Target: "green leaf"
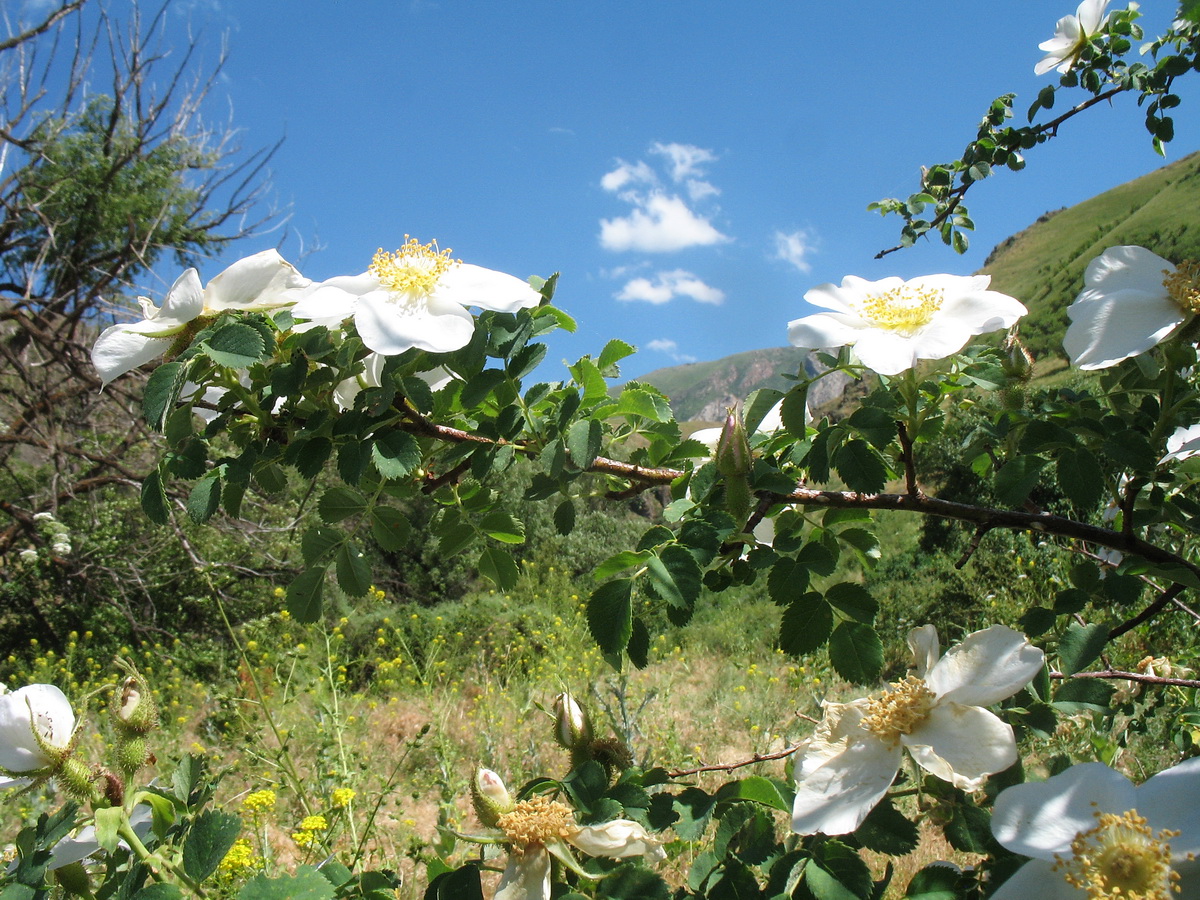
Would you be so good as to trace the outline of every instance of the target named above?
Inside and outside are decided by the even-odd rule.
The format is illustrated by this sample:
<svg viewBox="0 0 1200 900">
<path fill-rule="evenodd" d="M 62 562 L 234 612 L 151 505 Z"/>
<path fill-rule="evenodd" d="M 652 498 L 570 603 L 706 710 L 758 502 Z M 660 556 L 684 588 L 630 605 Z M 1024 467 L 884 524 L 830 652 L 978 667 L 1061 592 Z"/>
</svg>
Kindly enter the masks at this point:
<svg viewBox="0 0 1200 900">
<path fill-rule="evenodd" d="M 519 568 L 509 552 L 504 548 L 491 545 L 484 545 L 478 564 L 478 568 L 481 574 L 488 578 L 502 590 L 511 590 L 516 586 L 520 573 Z"/>
<path fill-rule="evenodd" d="M 371 570 L 362 550 L 352 542 L 348 541 L 340 547 L 336 556 L 336 576 L 339 585 L 346 594 L 353 597 L 365 596 L 371 586 Z"/>
<path fill-rule="evenodd" d="M 334 486 L 328 489 L 321 497 L 317 505 L 318 513 L 322 521 L 328 524 L 334 524 L 361 513 L 366 509 L 367 503 L 366 499 L 361 493 L 345 487 Z"/>
<path fill-rule="evenodd" d="M 608 371 L 621 360 L 635 353 L 635 348 L 629 344 L 619 339 L 611 339 L 604 347 L 596 363 L 601 373 L 608 377 L 617 377 L 615 370 L 611 375 Z"/>
<path fill-rule="evenodd" d="M 494 510 L 483 517 L 478 524 L 480 529 L 490 537 L 498 541 L 509 544 L 520 544 L 525 542 L 525 530 L 523 522 L 515 518 L 508 513 L 501 510 Z"/>
<path fill-rule="evenodd" d="M 170 520 L 170 513 L 159 470 L 155 470 L 149 474 L 143 483 L 140 495 L 140 500 L 143 511 L 150 520 L 156 524 L 163 525 L 168 524 Z"/>
<path fill-rule="evenodd" d="M 409 518 L 401 511 L 392 507 L 378 506 L 372 509 L 370 519 L 372 536 L 382 549 L 386 551 L 397 551 L 403 548 L 408 542 L 412 528 Z"/>
<path fill-rule="evenodd" d="M 166 883 L 154 883 L 140 889 L 132 896 L 131 900 L 181 900 L 183 894 L 177 886 Z"/>
<path fill-rule="evenodd" d="M 460 397 L 463 408 L 472 409 L 480 405 L 494 389 L 507 380 L 506 372 L 498 369 L 486 369 L 473 377 L 464 385 Z"/>
<path fill-rule="evenodd" d="M 293 465 L 301 476 L 310 479 L 315 479 L 320 473 L 332 453 L 333 447 L 332 442 L 326 437 L 315 437 L 307 440 L 299 440 L 290 446 L 285 456 L 286 461 Z"/>
<path fill-rule="evenodd" d="M 168 416 L 177 402 L 179 393 L 184 383 L 183 373 L 184 363 L 176 361 L 158 366 L 151 374 L 147 382 L 142 401 L 143 415 L 150 427 L 157 431 L 162 431 Z"/>
<path fill-rule="evenodd" d="M 881 640 L 873 628 L 860 622 L 843 621 L 834 629 L 829 641 L 829 654 L 831 663 L 839 675 L 849 681 L 860 683 L 870 683 L 878 680 L 883 664 L 883 649 Z"/>
<path fill-rule="evenodd" d="M 401 431 L 392 431 L 376 437 L 371 446 L 371 458 L 379 474 L 386 479 L 404 479 L 421 463 L 421 452 L 417 441 L 410 435 Z"/>
<path fill-rule="evenodd" d="M 96 809 L 94 816 L 94 828 L 96 840 L 100 847 L 110 853 L 116 850 L 119 840 L 118 830 L 126 815 L 123 809 L 119 806 Z"/>
<path fill-rule="evenodd" d="M 587 469 L 592 465 L 601 448 L 602 430 L 600 422 L 594 419 L 586 419 L 573 422 L 568 431 L 566 443 L 570 456 L 574 465 L 581 469 Z"/>
<path fill-rule="evenodd" d="M 831 607 L 819 593 L 807 592 L 785 609 L 780 626 L 779 646 L 784 652 L 794 656 L 800 656 L 809 653 L 823 645 L 830 636 L 833 626 L 833 613 Z"/>
<path fill-rule="evenodd" d="M 310 566 L 323 561 L 346 539 L 346 534 L 339 529 L 320 526 L 314 526 L 306 530 L 301 540 L 301 553 L 306 565 Z"/>
<path fill-rule="evenodd" d="M 843 444 L 838 450 L 834 459 L 834 468 L 850 490 L 863 493 L 877 493 L 883 490 L 886 482 L 887 469 L 875 451 L 862 439 L 853 439 Z"/>
<path fill-rule="evenodd" d="M 662 548 L 656 556 L 650 556 L 646 561 L 649 579 L 656 593 L 674 607 L 691 607 L 700 595 L 702 574 L 699 565 L 690 551 L 676 543 Z"/>
<path fill-rule="evenodd" d="M 327 567 L 307 569 L 299 575 L 286 590 L 286 606 L 292 616 L 300 623 L 311 623 L 319 620 L 321 612 L 323 591 Z"/>
<path fill-rule="evenodd" d="M 301 866 L 294 875 L 285 875 L 270 879 L 265 875 L 257 875 L 248 882 L 237 895 L 237 900 L 333 900 L 335 893 L 334 887 L 312 866 Z M 463 893 L 455 896 L 468 900 L 472 900 L 471 894 Z M 440 900 L 453 895 L 433 895 Z"/>
<path fill-rule="evenodd" d="M 600 581 L 634 566 L 639 566 L 651 555 L 649 551 L 621 551 L 602 562 L 593 572 L 593 576 L 596 580 Z"/>
<path fill-rule="evenodd" d="M 221 495 L 221 479 L 219 474 L 213 474 L 198 481 L 189 493 L 186 506 L 189 517 L 198 524 L 206 522 L 213 516 L 220 507 Z"/>
<path fill-rule="evenodd" d="M 785 395 L 782 391 L 770 388 L 763 388 L 753 391 L 746 399 L 743 418 L 747 433 L 752 434 L 756 431 L 766 414 L 779 403 Z"/>
<path fill-rule="evenodd" d="M 960 875 L 956 870 L 944 864 L 932 864 L 917 872 L 909 883 L 905 896 L 914 900 L 958 900 L 962 895 L 957 888 Z"/>
<path fill-rule="evenodd" d="M 947 839 L 957 851 L 974 853 L 991 853 L 996 846 L 990 830 L 991 817 L 988 811 L 978 806 L 962 804 L 952 806 L 949 821 L 945 822 L 944 831 Z"/>
<path fill-rule="evenodd" d="M 878 602 L 863 585 L 851 582 L 842 582 L 831 587 L 825 593 L 825 599 L 830 605 L 854 619 L 869 625 L 877 614 L 879 606 Z"/>
<path fill-rule="evenodd" d="M 848 425 L 857 431 L 873 446 L 881 450 L 887 447 L 897 435 L 897 424 L 893 415 L 886 410 L 877 407 L 863 406 L 858 409 L 846 420 Z"/>
<path fill-rule="evenodd" d="M 200 883 L 212 874 L 239 836 L 242 824 L 240 817 L 234 814 L 210 808 L 197 816 L 187 834 L 183 848 L 183 867 L 186 875 Z"/>
<path fill-rule="evenodd" d="M 633 862 L 624 862 L 603 878 L 598 885 L 596 896 L 599 900 L 670 900 L 672 892 L 659 874 Z"/>
<path fill-rule="evenodd" d="M 553 515 L 553 521 L 557 532 L 561 535 L 568 535 L 573 531 L 576 520 L 576 512 L 574 504 L 570 498 L 566 498 L 557 506 Z"/>
<path fill-rule="evenodd" d="M 901 856 L 911 852 L 917 848 L 919 841 L 917 825 L 898 811 L 889 799 L 885 798 L 872 809 L 860 826 L 854 833 L 854 837 L 868 849 L 894 856 Z"/>
<path fill-rule="evenodd" d="M 807 401 L 807 390 L 803 388 L 793 388 L 783 399 L 780 411 L 782 422 L 789 433 L 799 438 L 803 438 L 806 433 L 806 420 L 808 416 Z"/>
<path fill-rule="evenodd" d="M 1041 472 L 1047 461 L 1041 457 L 1026 455 L 1016 457 L 1008 462 L 996 473 L 994 489 L 1000 502 L 1011 507 L 1016 507 L 1022 504 L 1039 481 Z"/>
<path fill-rule="evenodd" d="M 1059 640 L 1058 651 L 1060 665 L 1064 675 L 1072 675 L 1082 670 L 1099 657 L 1108 641 L 1108 626 L 1101 624 L 1094 624 L 1085 626 L 1072 622 Z"/>
<path fill-rule="evenodd" d="M 1059 485 L 1073 504 L 1084 510 L 1090 510 L 1098 504 L 1104 491 L 1104 478 L 1102 469 L 1097 459 L 1088 449 L 1082 447 L 1060 453 L 1056 462 L 1056 474 Z"/>
<path fill-rule="evenodd" d="M 1055 695 L 1052 705 L 1057 710 L 1070 714 L 1081 712 L 1090 712 L 1094 710 L 1107 710 L 1114 690 L 1113 686 L 1094 678 L 1073 678 L 1065 680 Z"/>
<path fill-rule="evenodd" d="M 793 798 L 785 796 L 776 782 L 761 776 L 750 776 L 743 779 L 725 784 L 717 793 L 716 798 L 719 803 L 734 800 L 744 800 L 754 802 L 784 812 L 791 812 Z"/>
<path fill-rule="evenodd" d="M 262 336 L 258 330 L 246 324 L 234 322 L 219 328 L 210 338 L 199 345 L 199 349 L 216 364 L 230 368 L 239 369 L 246 368 L 264 358 L 265 348 Z"/>
<path fill-rule="evenodd" d="M 632 579 L 617 579 L 603 584 L 592 593 L 588 606 L 587 617 L 590 632 L 603 652 L 612 655 L 618 655 L 626 648 L 632 634 Z"/>
</svg>

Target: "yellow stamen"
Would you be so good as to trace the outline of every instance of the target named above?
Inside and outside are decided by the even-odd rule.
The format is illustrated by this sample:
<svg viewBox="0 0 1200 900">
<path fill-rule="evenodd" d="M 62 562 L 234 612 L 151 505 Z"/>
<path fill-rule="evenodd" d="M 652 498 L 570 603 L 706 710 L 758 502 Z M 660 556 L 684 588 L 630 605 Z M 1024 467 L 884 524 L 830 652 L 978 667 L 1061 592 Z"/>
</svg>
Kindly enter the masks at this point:
<svg viewBox="0 0 1200 900">
<path fill-rule="evenodd" d="M 1163 284 L 1169 295 L 1183 310 L 1193 314 L 1200 313 L 1200 262 L 1186 259 L 1173 270 L 1163 270 L 1164 277 Z"/>
<path fill-rule="evenodd" d="M 451 249 L 439 250 L 436 241 L 421 245 L 416 239 L 406 235 L 406 243 L 394 253 L 386 252 L 381 248 L 376 251 L 369 269 L 391 293 L 406 295 L 426 295 L 433 290 L 441 276 L 453 266 L 461 262 L 450 258 Z"/>
<path fill-rule="evenodd" d="M 565 839 L 574 834 L 577 829 L 571 809 L 563 804 L 538 795 L 517 803 L 514 809 L 499 818 L 497 825 L 505 834 L 508 841 L 518 847 L 544 845 L 554 840 Z"/>
<path fill-rule="evenodd" d="M 1097 826 L 1076 835 L 1071 844 L 1071 859 L 1056 856 L 1055 871 L 1061 871 L 1067 883 L 1085 892 L 1088 900 L 1167 900 L 1179 892 L 1178 875 L 1171 867 L 1170 839 L 1181 833 L 1165 829 L 1154 835 L 1144 818 L 1133 809 L 1120 814 L 1095 812 Z"/>
<path fill-rule="evenodd" d="M 944 300 L 943 290 L 929 287 L 913 287 L 909 283 L 885 292 L 870 295 L 859 305 L 859 312 L 878 327 L 908 335 L 929 323 L 940 309 Z"/>
<path fill-rule="evenodd" d="M 909 734 L 927 718 L 935 703 L 935 696 L 922 679 L 909 675 L 904 681 L 894 682 L 884 691 L 868 699 L 867 713 L 862 720 L 863 727 L 887 741 L 896 742 L 901 734 Z"/>
</svg>

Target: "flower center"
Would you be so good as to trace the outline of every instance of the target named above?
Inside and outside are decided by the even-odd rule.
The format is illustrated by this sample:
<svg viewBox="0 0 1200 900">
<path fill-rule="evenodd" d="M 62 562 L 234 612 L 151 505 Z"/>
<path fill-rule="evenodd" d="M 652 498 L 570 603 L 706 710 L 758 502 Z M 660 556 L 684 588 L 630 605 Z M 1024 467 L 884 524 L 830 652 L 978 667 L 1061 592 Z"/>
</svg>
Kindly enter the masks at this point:
<svg viewBox="0 0 1200 900">
<path fill-rule="evenodd" d="M 520 847 L 543 845 L 557 839 L 565 839 L 574 833 L 577 829 L 571 809 L 563 804 L 538 795 L 527 800 L 519 801 L 513 810 L 500 817 L 497 823 L 509 842 Z"/>
<path fill-rule="evenodd" d="M 1164 277 L 1163 284 L 1169 295 L 1183 310 L 1193 314 L 1200 313 L 1200 261 L 1184 260 L 1173 270 L 1163 270 Z"/>
<path fill-rule="evenodd" d="M 1071 845 L 1071 859 L 1056 856 L 1055 871 L 1061 871 L 1067 883 L 1085 892 L 1088 900 L 1166 900 L 1179 892 L 1177 872 L 1172 871 L 1169 838 L 1178 836 L 1180 832 L 1163 829 L 1155 836 L 1147 825 L 1147 820 L 1133 809 L 1120 814 L 1095 812 L 1097 826 L 1077 834 Z"/>
<path fill-rule="evenodd" d="M 894 742 L 903 734 L 909 734 L 927 718 L 935 703 L 935 696 L 922 679 L 910 674 L 904 681 L 894 682 L 883 692 L 869 698 L 866 705 L 867 712 L 861 723 L 863 727 L 885 740 Z"/>
<path fill-rule="evenodd" d="M 869 295 L 860 305 L 859 312 L 880 328 L 910 335 L 930 322 L 940 309 L 944 300 L 943 290 L 929 287 L 917 287 L 906 284 L 885 292 Z"/>
<path fill-rule="evenodd" d="M 436 241 L 421 245 L 417 240 L 406 235 L 406 243 L 393 254 L 380 249 L 376 251 L 369 269 L 392 294 L 425 296 L 432 292 L 441 276 L 459 261 L 450 258 L 451 249 L 439 250 Z"/>
</svg>

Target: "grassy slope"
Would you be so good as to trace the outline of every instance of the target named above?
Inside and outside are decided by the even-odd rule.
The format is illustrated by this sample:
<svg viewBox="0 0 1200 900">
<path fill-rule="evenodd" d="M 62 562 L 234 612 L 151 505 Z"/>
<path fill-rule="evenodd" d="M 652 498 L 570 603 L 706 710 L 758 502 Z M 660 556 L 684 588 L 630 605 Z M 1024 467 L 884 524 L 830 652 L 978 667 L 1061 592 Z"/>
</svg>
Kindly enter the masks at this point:
<svg viewBox="0 0 1200 900">
<path fill-rule="evenodd" d="M 1038 222 L 997 246 L 981 270 L 992 276 L 992 288 L 1022 300 L 1031 311 L 1021 324 L 1022 335 L 1037 357 L 1061 353 L 1060 343 L 1067 324 L 1066 309 L 1081 288 L 1085 265 L 1107 248 L 1123 244 L 1142 245 L 1173 261 L 1200 256 L 1200 153 L 1194 153 L 1155 172 L 1119 186 L 1072 207 L 1042 217 Z"/>
</svg>

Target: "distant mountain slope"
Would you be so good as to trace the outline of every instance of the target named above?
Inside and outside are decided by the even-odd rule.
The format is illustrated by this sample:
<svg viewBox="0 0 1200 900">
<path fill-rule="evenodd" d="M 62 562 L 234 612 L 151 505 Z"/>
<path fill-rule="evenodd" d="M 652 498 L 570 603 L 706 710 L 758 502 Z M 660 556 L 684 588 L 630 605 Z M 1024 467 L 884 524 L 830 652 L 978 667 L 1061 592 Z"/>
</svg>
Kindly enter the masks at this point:
<svg viewBox="0 0 1200 900">
<path fill-rule="evenodd" d="M 1031 312 L 1021 323 L 1021 336 L 1036 356 L 1062 355 L 1061 340 L 1067 324 L 1066 309 L 1082 288 L 1085 265 L 1107 248 L 1124 244 L 1139 244 L 1172 261 L 1200 257 L 1200 153 L 1194 153 L 1152 173 L 1119 186 L 1069 208 L 1043 215 L 1036 223 L 996 246 L 980 271 L 992 275 L 992 288 L 1022 300 Z"/>
<path fill-rule="evenodd" d="M 792 346 L 743 352 L 712 361 L 695 363 L 659 369 L 635 379 L 653 385 L 669 396 L 678 421 L 700 420 L 718 421 L 724 418 L 726 408 L 743 399 L 754 390 L 767 387 L 786 391 L 794 384 L 779 373 L 798 373 L 802 365 L 809 374 L 815 371 L 809 352 Z M 839 374 L 817 382 L 810 394 L 809 403 L 814 408 L 841 395 L 848 380 Z"/>
</svg>

